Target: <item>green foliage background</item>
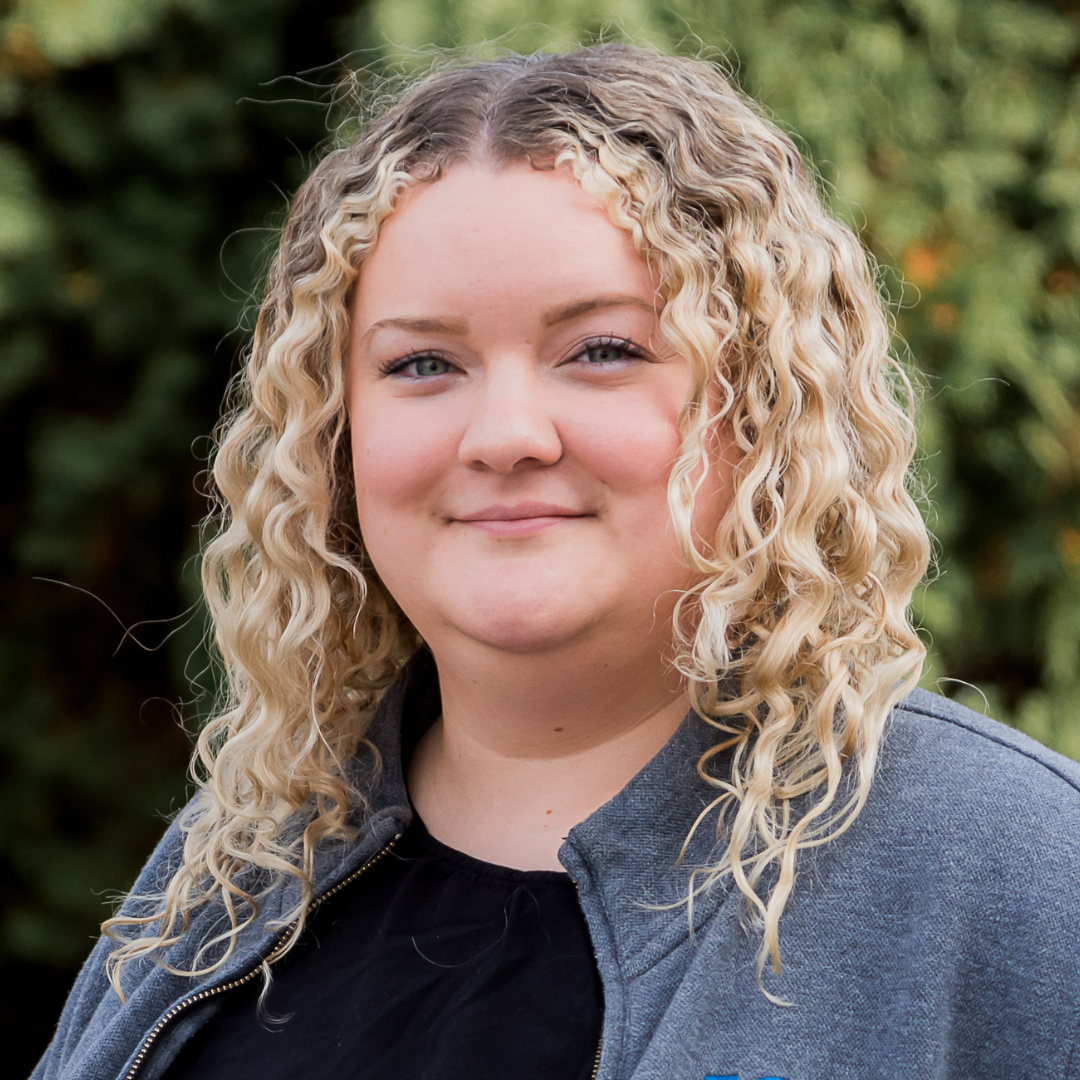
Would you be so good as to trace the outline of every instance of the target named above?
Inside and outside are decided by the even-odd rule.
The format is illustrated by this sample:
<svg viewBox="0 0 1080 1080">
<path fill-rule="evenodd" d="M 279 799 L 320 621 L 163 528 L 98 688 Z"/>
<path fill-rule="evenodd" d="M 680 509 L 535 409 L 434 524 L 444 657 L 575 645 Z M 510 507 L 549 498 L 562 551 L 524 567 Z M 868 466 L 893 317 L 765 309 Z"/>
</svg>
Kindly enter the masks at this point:
<svg viewBox="0 0 1080 1080">
<path fill-rule="evenodd" d="M 5 482 L 0 493 L 0 963 L 29 989 L 15 1063 L 35 1057 L 110 893 L 128 886 L 170 811 L 184 800 L 187 740 L 176 720 L 197 717 L 200 624 L 192 566 L 204 501 L 198 490 L 211 430 L 282 208 L 334 123 L 329 90 L 347 62 L 422 71 L 431 44 L 531 50 L 614 36 L 718 59 L 799 139 L 821 174 L 837 212 L 857 227 L 878 260 L 896 310 L 897 344 L 923 372 L 922 465 L 940 557 L 938 574 L 916 597 L 916 612 L 933 652 L 926 683 L 990 711 L 1065 753 L 1080 756 L 1080 2 L 1069 0 L 374 0 L 9 0 L 0 9 L 0 406 Z M 89 593 L 109 604 L 122 624 L 167 619 L 136 630 L 142 649 Z"/>
</svg>

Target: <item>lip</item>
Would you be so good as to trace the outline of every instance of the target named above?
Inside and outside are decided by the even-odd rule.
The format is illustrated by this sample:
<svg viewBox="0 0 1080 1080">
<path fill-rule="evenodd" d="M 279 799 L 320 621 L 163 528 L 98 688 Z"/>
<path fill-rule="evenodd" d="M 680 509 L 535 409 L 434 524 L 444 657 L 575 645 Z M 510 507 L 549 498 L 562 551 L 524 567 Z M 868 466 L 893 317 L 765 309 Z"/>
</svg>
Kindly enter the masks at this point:
<svg viewBox="0 0 1080 1080">
<path fill-rule="evenodd" d="M 534 534 L 552 526 L 573 520 L 594 516 L 588 513 L 553 504 L 527 503 L 512 506 L 498 505 L 486 507 L 471 513 L 457 516 L 452 520 L 475 527 L 495 536 L 522 536 Z"/>
</svg>

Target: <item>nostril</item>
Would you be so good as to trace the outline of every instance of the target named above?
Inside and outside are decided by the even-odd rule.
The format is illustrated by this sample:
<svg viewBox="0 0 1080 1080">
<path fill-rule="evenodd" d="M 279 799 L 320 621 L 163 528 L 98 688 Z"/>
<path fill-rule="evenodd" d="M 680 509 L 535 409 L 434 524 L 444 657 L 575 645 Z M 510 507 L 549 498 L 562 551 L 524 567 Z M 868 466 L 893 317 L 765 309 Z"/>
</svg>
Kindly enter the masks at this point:
<svg viewBox="0 0 1080 1080">
<path fill-rule="evenodd" d="M 498 472 L 509 472 L 519 467 L 551 465 L 560 460 L 564 450 L 555 419 L 531 402 L 511 404 L 505 401 L 491 403 L 472 418 L 463 435 L 459 449 L 459 459 L 473 467 L 485 467 Z"/>
</svg>

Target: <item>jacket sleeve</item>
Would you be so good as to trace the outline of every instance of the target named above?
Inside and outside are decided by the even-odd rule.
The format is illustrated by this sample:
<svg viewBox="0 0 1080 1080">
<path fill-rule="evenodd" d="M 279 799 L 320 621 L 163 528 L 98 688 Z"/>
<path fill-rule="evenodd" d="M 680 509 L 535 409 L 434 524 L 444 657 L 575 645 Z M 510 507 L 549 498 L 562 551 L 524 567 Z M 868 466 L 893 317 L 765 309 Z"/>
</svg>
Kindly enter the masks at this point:
<svg viewBox="0 0 1080 1080">
<path fill-rule="evenodd" d="M 31 1076 L 31 1080 L 58 1080 L 72 1063 L 84 1055 L 89 1045 L 101 1037 L 116 1038 L 116 1025 L 110 1023 L 122 1006 L 106 975 L 106 960 L 117 944 L 103 936 L 98 941 L 78 976 L 61 1014 L 54 1037 Z M 182 861 L 183 835 L 174 819 L 148 861 L 121 907 L 121 913 L 142 914 L 152 910 L 153 902 L 147 899 L 160 894 Z M 142 975 L 132 970 L 132 981 L 125 976 L 125 992 L 129 994 L 135 990 Z M 145 975 L 146 965 L 131 965 L 132 969 L 141 969 Z"/>
</svg>

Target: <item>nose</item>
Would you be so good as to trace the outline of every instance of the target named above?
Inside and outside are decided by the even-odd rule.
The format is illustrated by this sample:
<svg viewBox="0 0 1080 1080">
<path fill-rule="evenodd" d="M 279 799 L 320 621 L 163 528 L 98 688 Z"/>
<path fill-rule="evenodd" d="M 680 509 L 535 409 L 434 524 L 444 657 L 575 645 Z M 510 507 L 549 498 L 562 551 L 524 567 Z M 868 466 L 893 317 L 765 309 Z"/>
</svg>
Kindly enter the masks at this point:
<svg viewBox="0 0 1080 1080">
<path fill-rule="evenodd" d="M 475 390 L 467 425 L 459 446 L 459 460 L 470 467 L 505 474 L 524 468 L 551 465 L 560 460 L 564 449 L 548 401 L 528 363 L 516 364 L 511 362 L 492 366 Z"/>
</svg>

